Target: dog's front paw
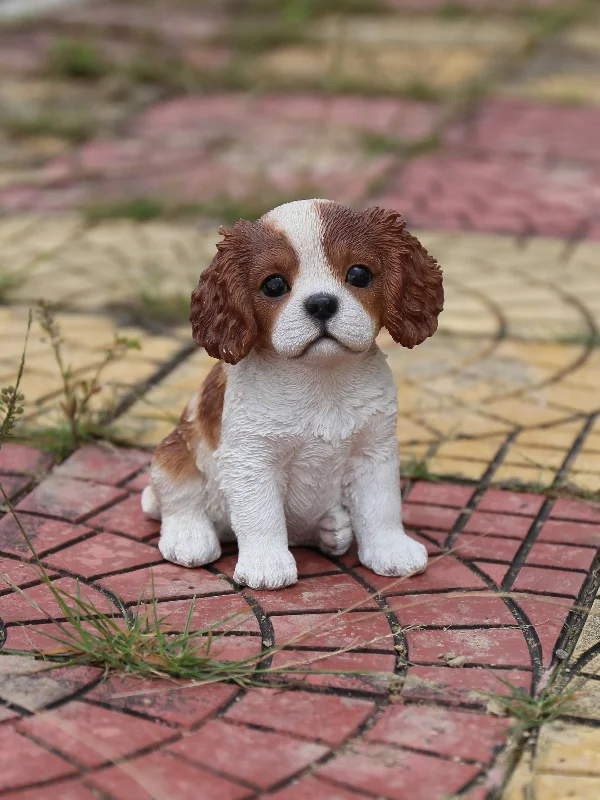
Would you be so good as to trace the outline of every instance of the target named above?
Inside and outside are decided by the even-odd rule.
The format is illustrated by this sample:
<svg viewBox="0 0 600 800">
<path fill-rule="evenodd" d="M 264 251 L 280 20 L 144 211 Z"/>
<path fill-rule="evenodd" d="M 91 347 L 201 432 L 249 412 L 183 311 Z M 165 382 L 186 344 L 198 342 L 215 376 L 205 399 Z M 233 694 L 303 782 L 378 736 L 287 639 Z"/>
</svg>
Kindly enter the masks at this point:
<svg viewBox="0 0 600 800">
<path fill-rule="evenodd" d="M 192 523 L 187 519 L 182 519 L 175 516 L 169 518 L 165 518 L 161 527 L 161 534 L 158 546 L 163 557 L 168 561 L 188 568 L 201 566 L 220 559 L 221 547 L 215 532 L 209 523 L 204 524 L 197 522 Z"/>
<path fill-rule="evenodd" d="M 245 585 L 253 589 L 261 590 L 268 590 L 279 589 L 296 583 L 298 578 L 296 562 L 289 550 L 264 552 L 256 554 L 240 554 L 233 577 L 238 584 Z"/>
<path fill-rule="evenodd" d="M 359 553 L 359 558 L 362 564 L 380 576 L 401 577 L 419 574 L 426 569 L 428 558 L 427 550 L 424 545 L 412 539 L 403 532 L 391 538 L 386 538 L 370 548 Z"/>
<path fill-rule="evenodd" d="M 325 553 L 334 556 L 344 555 L 352 543 L 353 535 L 350 518 L 346 510 L 341 507 L 334 509 L 321 519 L 319 526 L 319 547 Z"/>
</svg>

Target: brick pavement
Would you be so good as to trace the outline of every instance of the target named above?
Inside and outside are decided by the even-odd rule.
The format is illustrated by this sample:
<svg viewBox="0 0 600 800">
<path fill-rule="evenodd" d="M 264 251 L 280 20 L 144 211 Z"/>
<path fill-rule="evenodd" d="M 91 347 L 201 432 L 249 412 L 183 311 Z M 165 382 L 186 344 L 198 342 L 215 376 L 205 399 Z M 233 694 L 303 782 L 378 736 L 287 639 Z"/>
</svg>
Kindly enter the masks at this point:
<svg viewBox="0 0 600 800">
<path fill-rule="evenodd" d="M 86 446 L 61 465 L 23 445 L 0 452 L 0 477 L 57 585 L 72 589 L 78 577 L 85 593 L 118 615 L 149 588 L 151 570 L 159 604 L 182 626 L 191 596 L 197 595 L 194 626 L 249 608 L 248 616 L 219 645 L 223 659 L 250 656 L 312 629 L 273 662 L 280 667 L 300 659 L 347 674 L 310 674 L 293 693 L 219 685 L 184 689 L 158 683 L 156 695 L 140 695 L 150 686 L 80 668 L 43 675 L 0 674 L 0 796 L 14 798 L 272 797 L 284 800 L 495 798 L 506 776 L 505 799 L 596 800 L 600 787 L 598 578 L 600 451 L 598 327 L 600 316 L 599 10 L 594 0 L 521 2 L 417 0 L 288 4 L 190 3 L 186 0 L 117 3 L 104 0 L 56 10 L 50 17 L 0 28 L 0 336 L 0 385 L 14 382 L 28 307 L 41 296 L 58 306 L 66 356 L 79 377 L 90 376 L 115 332 L 140 340 L 142 350 L 106 367 L 101 401 L 110 410 L 111 435 L 139 449 Z M 150 450 L 164 434 L 213 362 L 191 345 L 185 310 L 190 289 L 212 256 L 218 225 L 300 196 L 328 196 L 360 207 L 378 202 L 397 208 L 444 267 L 448 299 L 437 336 L 414 352 L 402 351 L 383 334 L 380 341 L 399 384 L 399 440 L 404 466 L 405 522 L 433 554 L 426 574 L 390 589 L 349 555 L 337 561 L 305 549 L 296 552 L 301 578 L 297 587 L 271 594 L 242 591 L 231 582 L 236 555 L 227 551 L 215 567 L 190 571 L 162 562 L 156 547 L 158 525 L 142 516 L 138 504 Z M 537 697 L 550 678 L 554 690 L 577 694 L 568 712 L 518 744 L 524 752 L 511 776 L 509 719 L 492 714 L 484 692 L 506 692 L 494 673 Z M 56 426 L 60 421 L 60 382 L 46 344 L 34 327 L 24 381 L 28 426 Z M 52 623 L 14 591 L 0 592 L 0 642 L 10 647 L 42 647 Z M 0 518 L 0 570 L 56 614 L 12 522 Z M 392 682 L 351 673 L 355 669 L 395 674 Z M 362 600 L 362 605 L 340 619 L 339 609 Z M 409 476 L 439 476 L 435 483 Z"/>
<path fill-rule="evenodd" d="M 584 503 L 491 489 L 486 479 L 473 486 L 405 482 L 405 524 L 429 549 L 433 561 L 425 574 L 393 585 L 358 565 L 355 550 L 338 560 L 300 548 L 295 551 L 301 578 L 296 586 L 277 592 L 255 592 L 235 586 L 231 578 L 234 561 L 227 553 L 210 568 L 191 570 L 163 563 L 156 546 L 158 525 L 143 517 L 138 497 L 147 477 L 148 453 L 88 444 L 54 470 L 47 459 L 28 447 L 8 444 L 1 450 L 0 473 L 28 479 L 35 473 L 37 486 L 17 494 L 17 512 L 54 581 L 72 592 L 77 577 L 83 592 L 109 613 L 135 605 L 154 579 L 155 595 L 174 629 L 184 624 L 191 599 L 196 597 L 193 625 L 222 620 L 236 610 L 247 609 L 247 616 L 215 648 L 231 658 L 296 639 L 275 657 L 274 666 L 303 663 L 310 669 L 377 671 L 379 675 L 308 674 L 299 688 L 288 692 L 220 685 L 188 689 L 165 682 L 154 684 L 116 675 L 103 682 L 99 671 L 64 668 L 46 678 L 1 673 L 3 768 L 0 772 L 1 796 L 91 797 L 98 788 L 114 799 L 146 796 L 195 797 L 302 797 L 311 791 L 322 797 L 440 798 L 456 792 L 461 797 L 483 797 L 494 785 L 494 765 L 505 741 L 509 719 L 489 713 L 487 692 L 507 692 L 495 675 L 532 693 L 544 682 L 577 625 L 571 605 L 590 602 L 598 536 L 592 509 Z M 53 623 L 8 587 L 0 595 L 2 643 L 11 649 L 44 647 Z M 61 615 L 33 572 L 11 517 L 0 520 L 1 565 L 50 614 Z M 514 589 L 510 599 L 493 598 L 493 591 Z M 35 755 L 36 771 L 17 768 Z M 337 612 L 351 605 L 356 609 L 341 618 Z M 464 666 L 451 666 L 454 657 L 463 656 Z M 133 767 L 121 773 L 111 762 Z M 53 708 L 46 720 L 41 708 Z"/>
</svg>

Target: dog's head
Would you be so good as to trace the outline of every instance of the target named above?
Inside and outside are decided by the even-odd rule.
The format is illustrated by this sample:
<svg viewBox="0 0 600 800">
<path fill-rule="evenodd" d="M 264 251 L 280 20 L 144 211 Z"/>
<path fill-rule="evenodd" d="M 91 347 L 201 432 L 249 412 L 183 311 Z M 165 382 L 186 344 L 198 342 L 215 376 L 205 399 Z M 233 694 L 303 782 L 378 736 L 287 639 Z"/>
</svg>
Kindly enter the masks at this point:
<svg viewBox="0 0 600 800">
<path fill-rule="evenodd" d="M 274 209 L 254 223 L 241 220 L 229 230 L 221 229 L 224 240 L 217 245 L 218 252 L 209 268 L 204 271 L 192 295 L 191 318 L 194 340 L 212 356 L 236 364 L 255 347 L 271 350 L 286 358 L 307 361 L 326 361 L 370 350 L 381 327 L 385 326 L 395 341 L 410 349 L 434 333 L 443 304 L 442 273 L 436 261 L 408 231 L 396 212 L 375 208 L 360 212 L 327 200 L 308 200 L 289 203 Z"/>
</svg>

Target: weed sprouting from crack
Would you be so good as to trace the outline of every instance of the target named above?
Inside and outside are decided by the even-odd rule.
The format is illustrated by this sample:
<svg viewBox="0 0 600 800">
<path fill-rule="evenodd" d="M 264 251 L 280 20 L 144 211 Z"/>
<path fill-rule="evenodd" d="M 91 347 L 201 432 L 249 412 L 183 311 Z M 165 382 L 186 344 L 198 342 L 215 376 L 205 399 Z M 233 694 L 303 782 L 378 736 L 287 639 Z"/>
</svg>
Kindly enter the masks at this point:
<svg viewBox="0 0 600 800">
<path fill-rule="evenodd" d="M 555 694 L 549 686 L 543 689 L 537 697 L 531 697 L 524 688 L 515 686 L 493 672 L 495 678 L 510 690 L 508 694 L 484 693 L 489 700 L 488 707 L 508 715 L 514 719 L 513 730 L 519 735 L 537 730 L 544 724 L 551 721 L 568 712 L 575 698 L 575 693 L 565 694 Z"/>
<path fill-rule="evenodd" d="M 2 420 L 0 424 L 0 448 L 3 442 L 14 436 L 13 431 L 18 423 L 19 419 L 24 412 L 24 405 L 25 397 L 20 391 L 20 386 L 25 366 L 27 346 L 29 338 L 32 322 L 32 312 L 29 313 L 24 342 L 20 363 L 15 384 L 0 389 L 0 412 L 2 415 Z"/>
<path fill-rule="evenodd" d="M 47 67 L 50 73 L 60 77 L 84 80 L 97 80 L 103 77 L 111 67 L 102 54 L 93 43 L 78 39 L 68 38 L 59 38 L 53 44 L 50 54 Z"/>
<path fill-rule="evenodd" d="M 59 405 L 64 416 L 65 426 L 35 430 L 35 437 L 45 446 L 58 451 L 60 455 L 64 455 L 81 445 L 81 443 L 98 437 L 106 432 L 106 410 L 100 412 L 94 406 L 93 399 L 103 391 L 102 376 L 108 365 L 124 358 L 130 350 L 141 350 L 140 344 L 137 340 L 115 335 L 113 342 L 105 348 L 103 356 L 90 377 L 77 377 L 66 360 L 64 353 L 64 342 L 54 310 L 46 303 L 40 300 L 35 310 L 35 317 L 45 335 L 50 346 L 60 375 L 62 386 L 62 399 Z"/>
</svg>

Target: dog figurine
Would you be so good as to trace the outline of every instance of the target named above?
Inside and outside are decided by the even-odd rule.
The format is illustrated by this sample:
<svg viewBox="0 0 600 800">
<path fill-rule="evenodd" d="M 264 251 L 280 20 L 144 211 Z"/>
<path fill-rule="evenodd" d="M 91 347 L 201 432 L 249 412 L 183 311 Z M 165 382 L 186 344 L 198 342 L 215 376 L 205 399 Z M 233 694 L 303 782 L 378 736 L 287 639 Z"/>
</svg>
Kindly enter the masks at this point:
<svg viewBox="0 0 600 800">
<path fill-rule="evenodd" d="M 159 548 L 166 560 L 191 568 L 215 561 L 221 554 L 220 542 L 238 540 L 239 554 L 233 580 L 254 589 L 278 589 L 297 582 L 297 567 L 288 545 L 316 546 L 333 557 L 345 553 L 356 535 L 360 563 L 382 576 L 404 576 L 424 571 L 427 561 L 426 547 L 405 535 L 402 524 L 397 438 L 397 396 L 392 374 L 375 340 L 383 325 L 400 345 L 413 348 L 435 332 L 443 303 L 442 273 L 436 261 L 407 230 L 396 212 L 373 208 L 361 213 L 326 199 L 295 201 L 275 208 L 256 222 L 240 221 L 222 233 L 216 256 L 191 296 L 191 321 L 194 340 L 218 361 L 182 414 L 179 425 L 159 446 L 153 458 L 150 483 L 142 494 L 142 508 L 149 516 L 162 520 Z"/>
</svg>

